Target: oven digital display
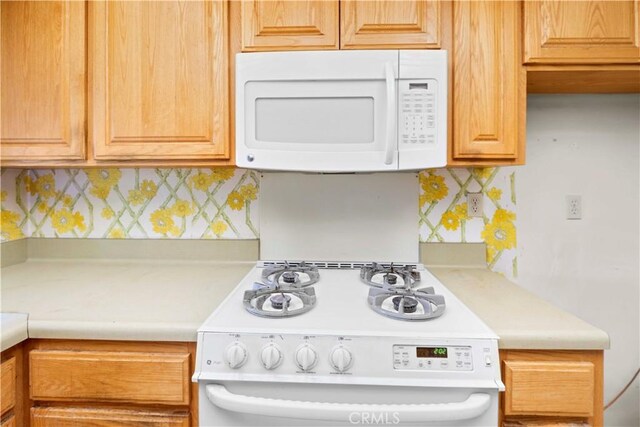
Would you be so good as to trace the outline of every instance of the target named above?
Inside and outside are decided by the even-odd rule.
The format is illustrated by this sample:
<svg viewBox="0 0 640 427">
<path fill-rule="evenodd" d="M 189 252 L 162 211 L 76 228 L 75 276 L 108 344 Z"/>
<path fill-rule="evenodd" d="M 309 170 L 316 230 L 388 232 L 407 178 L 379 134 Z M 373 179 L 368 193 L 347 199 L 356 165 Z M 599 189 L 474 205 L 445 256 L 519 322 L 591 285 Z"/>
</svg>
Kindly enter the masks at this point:
<svg viewBox="0 0 640 427">
<path fill-rule="evenodd" d="M 416 354 L 418 358 L 448 358 L 448 352 L 446 347 L 416 347 Z"/>
</svg>

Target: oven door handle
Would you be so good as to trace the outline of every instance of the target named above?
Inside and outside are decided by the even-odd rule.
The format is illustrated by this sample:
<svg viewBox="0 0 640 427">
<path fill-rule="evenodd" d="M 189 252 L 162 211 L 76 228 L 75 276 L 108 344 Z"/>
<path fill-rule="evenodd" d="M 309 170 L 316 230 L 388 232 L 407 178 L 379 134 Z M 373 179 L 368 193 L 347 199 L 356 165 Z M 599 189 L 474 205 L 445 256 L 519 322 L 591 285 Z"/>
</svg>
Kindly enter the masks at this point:
<svg viewBox="0 0 640 427">
<path fill-rule="evenodd" d="M 414 404 L 363 404 L 315 402 L 278 399 L 249 396 L 231 393 L 224 385 L 216 384 L 208 384 L 206 388 L 206 395 L 210 402 L 223 409 L 235 412 L 247 414 L 309 420 L 340 421 L 347 422 L 363 413 L 386 414 L 390 417 L 396 416 L 399 422 L 438 422 L 467 420 L 475 418 L 487 411 L 491 404 L 491 396 L 486 393 L 472 393 L 465 401 L 448 403 Z"/>
<path fill-rule="evenodd" d="M 395 134 L 396 136 L 395 125 L 397 115 L 396 112 L 396 95 L 395 91 L 396 81 L 392 62 L 386 62 L 385 67 L 386 93 L 387 102 L 386 121 L 386 127 L 385 156 L 384 163 L 387 165 L 391 165 L 393 161 Z"/>
</svg>

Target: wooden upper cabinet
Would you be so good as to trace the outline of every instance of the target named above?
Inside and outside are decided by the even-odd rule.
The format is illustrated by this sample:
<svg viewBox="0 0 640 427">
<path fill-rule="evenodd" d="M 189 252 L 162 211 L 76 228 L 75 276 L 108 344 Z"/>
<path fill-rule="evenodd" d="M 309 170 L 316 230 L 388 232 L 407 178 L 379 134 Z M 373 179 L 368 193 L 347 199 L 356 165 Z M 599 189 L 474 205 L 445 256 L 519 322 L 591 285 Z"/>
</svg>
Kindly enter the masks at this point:
<svg viewBox="0 0 640 427">
<path fill-rule="evenodd" d="M 280 50 L 305 50 L 338 49 L 338 0 L 298 1 L 288 0 L 278 1 L 244 0 L 241 7 L 242 35 L 242 51 Z"/>
<path fill-rule="evenodd" d="M 229 158 L 228 127 L 228 42 L 227 3 L 220 1 L 110 1 L 89 3 L 90 80 L 89 121 L 90 136 L 95 159 L 191 159 L 198 160 Z"/>
<path fill-rule="evenodd" d="M 372 1 L 352 0 L 341 0 L 341 48 L 346 49 L 403 48 L 433 48 L 437 49 L 441 47 L 441 0 L 376 0 Z"/>
<path fill-rule="evenodd" d="M 1 1 L 0 6 L 0 50 L 1 54 L 0 89 L 0 143 L 2 160 L 84 159 L 85 152 L 85 3 L 77 1 Z"/>
<path fill-rule="evenodd" d="M 449 162 L 482 161 L 497 163 L 519 164 L 524 162 L 524 153 L 526 94 L 526 74 L 520 58 L 520 2 L 507 0 L 503 1 L 454 1 L 453 72 L 453 140 Z"/>
<path fill-rule="evenodd" d="M 525 28 L 524 59 L 526 63 L 594 64 L 601 63 L 640 63 L 640 20 L 638 0 L 615 1 L 609 0 L 570 1 L 562 0 L 524 1 L 524 24 Z"/>
</svg>

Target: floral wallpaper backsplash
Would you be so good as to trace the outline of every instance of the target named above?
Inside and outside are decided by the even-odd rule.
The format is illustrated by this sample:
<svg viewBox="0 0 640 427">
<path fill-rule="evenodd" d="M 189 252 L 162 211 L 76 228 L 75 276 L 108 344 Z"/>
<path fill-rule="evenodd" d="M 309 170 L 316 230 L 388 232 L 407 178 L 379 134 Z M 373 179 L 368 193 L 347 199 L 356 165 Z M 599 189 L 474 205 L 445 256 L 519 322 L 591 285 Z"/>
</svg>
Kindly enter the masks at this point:
<svg viewBox="0 0 640 427">
<path fill-rule="evenodd" d="M 1 210 L 0 233 L 2 241 L 25 237 L 138 238 L 244 239 L 259 238 L 258 213 L 259 174 L 254 171 L 230 168 L 204 169 L 73 169 L 33 170 L 1 169 Z M 455 168 L 424 171 L 420 173 L 420 206 L 418 219 L 421 242 L 486 242 L 488 263 L 491 268 L 511 276 L 517 276 L 515 205 L 515 168 Z M 467 214 L 466 196 L 467 192 L 481 192 L 483 196 L 483 217 L 470 218 Z"/>
<path fill-rule="evenodd" d="M 500 272 L 510 277 L 517 277 L 516 218 L 515 167 L 503 167 L 501 168 L 456 168 L 429 170 L 420 173 L 419 220 L 420 242 L 485 242 L 487 247 L 487 263 L 492 270 Z M 483 217 L 469 217 L 466 194 L 478 192 L 483 193 Z"/>
<path fill-rule="evenodd" d="M 1 235 L 3 240 L 11 240 L 26 236 L 41 237 L 123 238 L 180 238 L 203 239 L 210 238 L 253 239 L 258 237 L 257 202 L 259 180 L 257 172 L 225 168 L 210 169 L 106 169 L 2 170 L 2 218 Z"/>
</svg>

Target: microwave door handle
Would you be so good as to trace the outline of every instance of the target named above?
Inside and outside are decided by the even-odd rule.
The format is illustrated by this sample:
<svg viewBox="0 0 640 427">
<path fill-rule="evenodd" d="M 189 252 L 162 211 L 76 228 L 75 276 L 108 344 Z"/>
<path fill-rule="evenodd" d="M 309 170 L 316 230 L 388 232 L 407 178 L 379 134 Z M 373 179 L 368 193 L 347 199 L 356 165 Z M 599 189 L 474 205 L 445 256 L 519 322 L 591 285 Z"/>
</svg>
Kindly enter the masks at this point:
<svg viewBox="0 0 640 427">
<path fill-rule="evenodd" d="M 419 423 L 470 420 L 478 417 L 488 410 L 491 404 L 491 397 L 489 393 L 475 392 L 470 394 L 467 399 L 461 402 L 412 404 L 372 404 L 350 403 L 336 403 L 290 400 L 249 396 L 231 393 L 223 384 L 207 384 L 206 389 L 206 396 L 211 403 L 223 409 L 234 412 L 263 416 L 269 416 L 309 420 L 340 421 L 344 422 L 349 420 L 349 416 L 355 413 L 392 413 L 397 412 L 401 421 Z"/>
<path fill-rule="evenodd" d="M 386 90 L 387 103 L 386 130 L 386 139 L 384 163 L 388 165 L 392 164 L 394 151 L 395 131 L 395 124 L 396 110 L 395 106 L 396 102 L 395 79 L 393 64 L 390 61 L 385 64 Z"/>
</svg>

